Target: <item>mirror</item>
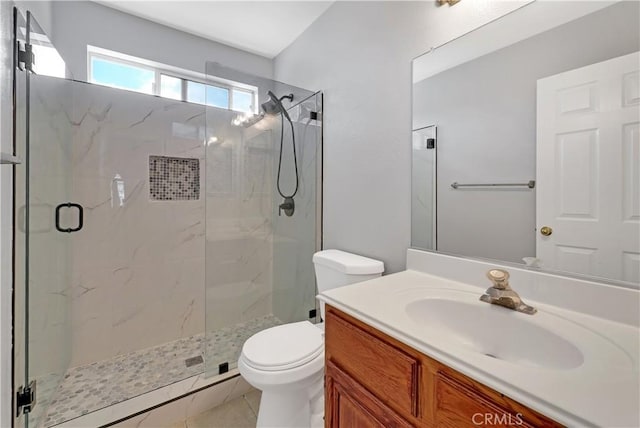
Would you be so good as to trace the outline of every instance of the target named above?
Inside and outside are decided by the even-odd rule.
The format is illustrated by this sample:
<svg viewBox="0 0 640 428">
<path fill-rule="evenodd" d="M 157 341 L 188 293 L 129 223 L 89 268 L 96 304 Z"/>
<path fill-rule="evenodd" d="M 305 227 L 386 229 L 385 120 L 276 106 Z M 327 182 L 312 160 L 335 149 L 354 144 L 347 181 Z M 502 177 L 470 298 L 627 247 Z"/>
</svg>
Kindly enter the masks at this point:
<svg viewBox="0 0 640 428">
<path fill-rule="evenodd" d="M 527 265 L 547 270 L 605 278 L 623 286 L 640 287 L 640 3 L 634 1 L 604 2 L 581 1 L 553 2 L 536 1 L 413 60 L 412 247 L 459 255 Z"/>
</svg>

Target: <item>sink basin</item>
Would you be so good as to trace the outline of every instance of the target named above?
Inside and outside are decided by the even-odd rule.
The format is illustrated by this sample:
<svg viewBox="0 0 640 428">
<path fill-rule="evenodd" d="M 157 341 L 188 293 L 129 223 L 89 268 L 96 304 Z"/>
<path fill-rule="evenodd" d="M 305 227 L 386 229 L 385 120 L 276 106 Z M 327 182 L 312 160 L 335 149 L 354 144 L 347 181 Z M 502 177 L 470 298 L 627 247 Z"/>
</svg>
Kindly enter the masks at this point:
<svg viewBox="0 0 640 428">
<path fill-rule="evenodd" d="M 412 321 L 422 326 L 426 326 L 454 344 L 480 354 L 488 358 L 492 358 L 523 366 L 536 367 L 548 369 L 567 370 L 581 366 L 585 360 L 583 354 L 575 345 L 547 329 L 536 324 L 533 316 L 520 313 L 501 307 L 480 302 L 455 300 L 442 298 L 426 298 L 408 303 L 405 308 L 408 316 Z"/>
</svg>

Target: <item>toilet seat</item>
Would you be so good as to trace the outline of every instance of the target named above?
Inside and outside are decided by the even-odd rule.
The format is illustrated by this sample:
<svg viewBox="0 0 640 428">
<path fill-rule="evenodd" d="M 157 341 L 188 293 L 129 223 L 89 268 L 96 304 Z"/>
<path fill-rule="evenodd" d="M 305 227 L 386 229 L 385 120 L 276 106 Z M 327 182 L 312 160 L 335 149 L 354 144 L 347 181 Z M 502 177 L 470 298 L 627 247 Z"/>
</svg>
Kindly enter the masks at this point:
<svg viewBox="0 0 640 428">
<path fill-rule="evenodd" d="M 255 369 L 265 371 L 280 371 L 287 370 L 302 366 L 312 361 L 322 354 L 324 349 L 323 331 L 307 321 L 302 321 L 273 327 L 262 331 L 249 338 L 245 343 L 242 350 L 242 358 L 247 365 Z"/>
</svg>

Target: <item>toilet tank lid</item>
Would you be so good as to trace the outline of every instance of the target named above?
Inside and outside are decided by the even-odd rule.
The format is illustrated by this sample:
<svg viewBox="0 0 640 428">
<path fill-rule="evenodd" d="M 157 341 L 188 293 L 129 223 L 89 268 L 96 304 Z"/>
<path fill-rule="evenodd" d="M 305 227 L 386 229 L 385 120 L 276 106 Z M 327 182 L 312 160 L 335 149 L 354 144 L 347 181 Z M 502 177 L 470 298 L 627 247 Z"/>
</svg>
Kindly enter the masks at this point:
<svg viewBox="0 0 640 428">
<path fill-rule="evenodd" d="M 326 266 L 342 273 L 356 275 L 363 275 L 381 273 L 385 270 L 383 262 L 358 255 L 334 249 L 320 251 L 314 254 L 313 259 L 313 264 Z"/>
</svg>

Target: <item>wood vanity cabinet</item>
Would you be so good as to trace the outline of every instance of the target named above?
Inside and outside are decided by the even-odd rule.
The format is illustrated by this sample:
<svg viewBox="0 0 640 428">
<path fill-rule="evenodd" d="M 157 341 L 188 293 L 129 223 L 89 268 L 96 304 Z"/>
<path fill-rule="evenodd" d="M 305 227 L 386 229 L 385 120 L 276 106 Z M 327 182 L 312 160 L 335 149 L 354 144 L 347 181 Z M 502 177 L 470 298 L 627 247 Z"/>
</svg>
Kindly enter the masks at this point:
<svg viewBox="0 0 640 428">
<path fill-rule="evenodd" d="M 505 427 L 557 427 L 561 425 L 505 396 L 467 377 L 334 308 L 327 305 L 325 325 L 325 428 L 348 427 L 476 427 L 480 426 Z"/>
</svg>

